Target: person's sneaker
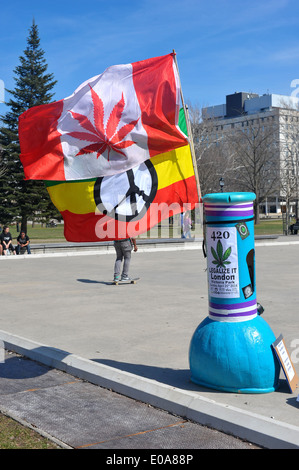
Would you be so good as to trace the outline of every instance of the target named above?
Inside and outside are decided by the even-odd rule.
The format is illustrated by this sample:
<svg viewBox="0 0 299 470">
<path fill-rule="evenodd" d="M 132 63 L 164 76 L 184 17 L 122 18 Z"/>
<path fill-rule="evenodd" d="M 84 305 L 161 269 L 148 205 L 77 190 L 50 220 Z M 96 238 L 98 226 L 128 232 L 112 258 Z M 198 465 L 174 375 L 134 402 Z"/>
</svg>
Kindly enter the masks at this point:
<svg viewBox="0 0 299 470">
<path fill-rule="evenodd" d="M 114 281 L 119 281 L 120 280 L 119 276 L 114 276 L 114 280 L 113 278 Z"/>
<path fill-rule="evenodd" d="M 132 279 L 128 276 L 122 276 L 121 279 L 121 281 L 128 281 Z"/>
</svg>

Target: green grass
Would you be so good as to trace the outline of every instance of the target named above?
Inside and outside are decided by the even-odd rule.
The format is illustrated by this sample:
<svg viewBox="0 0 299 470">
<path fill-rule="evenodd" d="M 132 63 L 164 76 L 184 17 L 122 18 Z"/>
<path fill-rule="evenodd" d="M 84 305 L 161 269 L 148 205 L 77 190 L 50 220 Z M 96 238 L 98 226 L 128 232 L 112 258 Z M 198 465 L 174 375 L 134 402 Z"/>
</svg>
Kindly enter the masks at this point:
<svg viewBox="0 0 299 470">
<path fill-rule="evenodd" d="M 271 220 L 267 219 L 262 219 L 259 224 L 255 225 L 255 235 L 282 235 L 283 233 L 283 224 L 282 219 L 275 219 Z"/>
<path fill-rule="evenodd" d="M 64 235 L 64 225 L 62 224 L 55 227 L 50 227 L 46 228 L 44 225 L 42 228 L 41 224 L 34 224 L 33 228 L 30 223 L 29 225 L 28 223 L 27 232 L 30 239 L 31 243 L 45 243 L 66 242 Z M 14 243 L 18 235 L 16 228 L 16 226 L 11 226 L 10 229 L 12 235 Z"/>
<path fill-rule="evenodd" d="M 33 430 L 23 425 L 1 413 L 0 414 L 0 449 L 58 449 L 59 447 L 54 443 Z"/>
</svg>

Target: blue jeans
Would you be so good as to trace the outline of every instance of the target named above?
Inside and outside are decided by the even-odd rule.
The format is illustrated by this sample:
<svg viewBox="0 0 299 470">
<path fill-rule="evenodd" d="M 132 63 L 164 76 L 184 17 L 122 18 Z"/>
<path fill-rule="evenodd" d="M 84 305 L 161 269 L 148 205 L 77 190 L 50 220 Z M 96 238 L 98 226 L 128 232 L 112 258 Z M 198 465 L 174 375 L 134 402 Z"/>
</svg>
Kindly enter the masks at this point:
<svg viewBox="0 0 299 470">
<path fill-rule="evenodd" d="M 116 252 L 116 259 L 114 267 L 114 277 L 118 277 L 120 274 L 121 269 L 122 261 L 124 261 L 122 273 L 122 276 L 128 276 L 131 257 L 132 245 L 130 239 L 116 241 L 115 240 L 114 245 Z"/>
<path fill-rule="evenodd" d="M 19 245 L 16 246 L 16 252 L 18 256 L 20 254 L 20 250 L 23 248 L 25 248 L 26 249 L 28 254 L 31 254 L 30 245 L 29 243 L 27 246 L 23 247 Z"/>
</svg>

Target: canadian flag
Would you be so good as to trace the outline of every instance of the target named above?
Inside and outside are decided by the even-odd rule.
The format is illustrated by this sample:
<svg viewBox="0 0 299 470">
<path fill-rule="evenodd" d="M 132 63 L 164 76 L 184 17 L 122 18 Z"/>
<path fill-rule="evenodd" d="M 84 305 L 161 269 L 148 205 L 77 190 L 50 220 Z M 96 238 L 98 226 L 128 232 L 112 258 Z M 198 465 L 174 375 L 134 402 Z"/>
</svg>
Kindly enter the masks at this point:
<svg viewBox="0 0 299 470">
<path fill-rule="evenodd" d="M 28 109 L 19 118 L 19 136 L 21 151 L 20 158 L 24 169 L 25 179 L 60 180 L 75 180 L 114 175 L 128 170 L 156 155 L 167 152 L 188 144 L 187 138 L 178 126 L 180 99 L 179 80 L 173 54 L 124 65 L 111 66 L 101 74 L 86 81 L 70 96 L 62 100 Z"/>
</svg>

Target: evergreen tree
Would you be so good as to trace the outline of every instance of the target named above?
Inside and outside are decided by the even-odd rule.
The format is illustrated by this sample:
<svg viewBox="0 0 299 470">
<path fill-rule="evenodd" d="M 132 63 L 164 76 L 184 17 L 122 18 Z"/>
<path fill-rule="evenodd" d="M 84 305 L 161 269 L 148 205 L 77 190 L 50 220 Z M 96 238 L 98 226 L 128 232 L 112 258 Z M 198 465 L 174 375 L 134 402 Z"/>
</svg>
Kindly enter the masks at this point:
<svg viewBox="0 0 299 470">
<path fill-rule="evenodd" d="M 15 90 L 5 90 L 11 95 L 7 104 L 9 110 L 1 119 L 3 125 L 0 129 L 0 146 L 2 163 L 6 170 L 2 176 L 0 173 L 0 220 L 3 225 L 15 221 L 21 221 L 21 228 L 27 232 L 27 219 L 45 221 L 52 217 L 57 217 L 59 213 L 52 203 L 47 192 L 43 181 L 25 181 L 23 168 L 19 158 L 20 150 L 18 131 L 18 117 L 30 107 L 49 103 L 54 95 L 51 91 L 56 83 L 52 74 L 46 73 L 48 67 L 44 56 L 44 52 L 40 47 L 40 42 L 37 25 L 34 20 L 27 39 L 27 46 L 23 54 L 20 58 L 20 64 L 14 70 Z"/>
</svg>

